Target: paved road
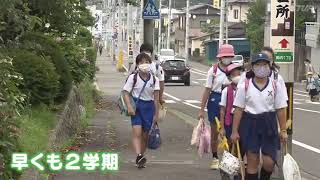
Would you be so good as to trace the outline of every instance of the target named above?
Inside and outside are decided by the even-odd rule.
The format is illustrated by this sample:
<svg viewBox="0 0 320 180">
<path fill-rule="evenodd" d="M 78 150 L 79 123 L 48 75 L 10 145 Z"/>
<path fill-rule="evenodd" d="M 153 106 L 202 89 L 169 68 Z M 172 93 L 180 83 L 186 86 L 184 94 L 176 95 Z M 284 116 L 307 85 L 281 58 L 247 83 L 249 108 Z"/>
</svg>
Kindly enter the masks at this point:
<svg viewBox="0 0 320 180">
<path fill-rule="evenodd" d="M 293 154 L 303 171 L 303 175 L 309 179 L 320 179 L 320 141 L 318 138 L 320 134 L 319 130 L 320 124 L 320 102 L 311 102 L 307 94 L 304 90 L 302 85 L 296 85 L 294 92 L 294 115 Z M 207 71 L 210 67 L 194 62 L 190 62 L 192 71 L 191 78 L 191 87 L 186 87 L 181 84 L 166 84 L 165 93 L 169 108 L 177 110 L 189 116 L 196 121 L 198 111 L 200 104 L 200 98 L 205 81 Z"/>
</svg>

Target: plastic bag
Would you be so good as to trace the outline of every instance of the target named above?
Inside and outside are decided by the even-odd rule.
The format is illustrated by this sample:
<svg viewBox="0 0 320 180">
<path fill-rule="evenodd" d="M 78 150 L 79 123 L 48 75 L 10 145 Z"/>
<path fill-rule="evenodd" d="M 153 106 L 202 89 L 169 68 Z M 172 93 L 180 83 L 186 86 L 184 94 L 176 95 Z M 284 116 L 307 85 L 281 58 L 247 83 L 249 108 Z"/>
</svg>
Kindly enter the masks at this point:
<svg viewBox="0 0 320 180">
<path fill-rule="evenodd" d="M 301 180 L 301 176 L 298 164 L 296 162 L 291 155 L 287 153 L 284 157 L 283 166 L 283 168 L 284 180 Z"/>
<path fill-rule="evenodd" d="M 211 144 L 211 131 L 210 127 L 208 127 L 202 120 L 202 124 L 201 126 L 199 142 L 198 151 L 199 156 L 202 157 L 204 153 L 208 153 L 210 152 Z"/>
<path fill-rule="evenodd" d="M 151 128 L 149 135 L 148 144 L 148 148 L 151 149 L 155 149 L 159 148 L 161 144 L 161 140 L 160 131 L 158 124 L 157 124 Z"/>
<path fill-rule="evenodd" d="M 191 145 L 194 145 L 198 147 L 199 146 L 200 134 L 201 128 L 203 121 L 203 119 L 200 119 L 198 122 L 197 126 L 194 127 L 191 140 Z"/>
<path fill-rule="evenodd" d="M 167 110 L 167 107 L 163 106 L 165 105 L 160 105 L 159 110 L 159 122 L 162 122 L 165 118 Z"/>
</svg>

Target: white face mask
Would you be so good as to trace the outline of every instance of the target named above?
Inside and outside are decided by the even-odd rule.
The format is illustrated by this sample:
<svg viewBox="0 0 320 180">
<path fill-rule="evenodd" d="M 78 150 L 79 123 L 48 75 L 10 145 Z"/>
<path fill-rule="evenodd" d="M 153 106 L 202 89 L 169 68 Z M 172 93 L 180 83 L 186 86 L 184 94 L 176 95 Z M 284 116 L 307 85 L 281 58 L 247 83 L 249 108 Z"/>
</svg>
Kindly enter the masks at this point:
<svg viewBox="0 0 320 180">
<path fill-rule="evenodd" d="M 146 63 L 144 64 L 140 64 L 138 67 L 139 71 L 144 72 L 142 73 L 146 73 L 150 72 L 150 64 Z"/>
<path fill-rule="evenodd" d="M 226 57 L 222 59 L 222 62 L 225 66 L 226 65 L 232 64 L 231 63 L 234 58 L 230 57 Z"/>
<path fill-rule="evenodd" d="M 240 82 L 241 77 L 239 76 L 235 76 L 237 77 L 234 77 L 231 79 L 234 84 L 238 84 L 239 80 Z"/>
</svg>

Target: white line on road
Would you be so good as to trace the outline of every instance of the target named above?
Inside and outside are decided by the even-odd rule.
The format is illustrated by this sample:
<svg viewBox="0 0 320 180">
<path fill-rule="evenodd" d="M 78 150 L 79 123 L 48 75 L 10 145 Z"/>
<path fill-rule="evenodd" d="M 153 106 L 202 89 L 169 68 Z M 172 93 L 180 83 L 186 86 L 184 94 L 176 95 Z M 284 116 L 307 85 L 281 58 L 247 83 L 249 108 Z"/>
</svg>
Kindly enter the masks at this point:
<svg viewBox="0 0 320 180">
<path fill-rule="evenodd" d="M 191 70 L 192 73 L 198 74 L 204 76 L 208 76 L 205 74 L 203 74 L 196 71 Z"/>
<path fill-rule="evenodd" d="M 293 90 L 300 93 L 308 94 L 308 92 L 304 91 L 297 90 Z"/>
<path fill-rule="evenodd" d="M 320 149 L 318 149 L 314 147 L 308 145 L 295 140 L 292 140 L 293 144 L 297 145 L 309 150 L 314 152 L 320 154 Z"/>
<path fill-rule="evenodd" d="M 180 99 L 173 96 L 169 94 L 164 92 L 164 96 L 165 95 L 177 101 L 182 101 Z"/>
<path fill-rule="evenodd" d="M 173 100 L 165 100 L 165 103 L 168 104 L 172 104 L 177 103 Z"/>
<path fill-rule="evenodd" d="M 293 104 L 296 104 L 299 105 L 303 103 L 297 102 L 294 101 Z"/>
<path fill-rule="evenodd" d="M 318 149 L 314 147 L 308 145 L 295 140 L 293 140 L 293 144 L 297 145 L 304 148 L 317 153 L 320 154 L 320 149 Z M 320 114 L 320 112 L 319 111 L 315 111 L 306 109 L 299 108 L 295 108 L 293 109 L 304 111 L 318 113 Z M 201 109 L 201 107 L 185 102 L 182 103 L 189 106 L 190 106 L 197 109 Z M 179 99 L 169 94 L 165 93 L 164 93 L 165 95 L 170 97 L 174 99 Z M 207 109 L 204 110 L 207 111 Z"/>
<path fill-rule="evenodd" d="M 202 103 L 198 100 L 185 100 L 185 102 L 193 104 L 197 104 Z"/>
<path fill-rule="evenodd" d="M 308 110 L 309 109 L 298 108 L 294 108 L 295 110 L 299 110 L 303 111 L 316 113 L 320 114 L 320 111 Z"/>
<path fill-rule="evenodd" d="M 299 96 L 309 97 L 309 95 L 300 94 L 296 93 L 293 94 Z"/>
<path fill-rule="evenodd" d="M 197 79 L 195 80 L 202 81 L 206 81 L 208 79 Z"/>
<path fill-rule="evenodd" d="M 196 81 L 192 81 L 192 83 L 196 84 L 200 84 L 200 83 Z"/>
<path fill-rule="evenodd" d="M 194 68 L 191 69 L 199 72 L 202 73 L 207 74 L 207 72 Z"/>
</svg>

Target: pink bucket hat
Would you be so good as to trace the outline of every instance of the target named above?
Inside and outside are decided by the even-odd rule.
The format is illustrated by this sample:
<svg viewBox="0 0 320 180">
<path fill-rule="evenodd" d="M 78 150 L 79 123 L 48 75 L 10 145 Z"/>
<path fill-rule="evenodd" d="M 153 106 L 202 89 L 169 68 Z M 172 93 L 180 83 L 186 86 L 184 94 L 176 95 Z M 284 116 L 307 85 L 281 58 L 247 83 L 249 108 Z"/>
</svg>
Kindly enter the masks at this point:
<svg viewBox="0 0 320 180">
<path fill-rule="evenodd" d="M 225 57 L 231 57 L 235 56 L 234 49 L 234 47 L 232 45 L 228 44 L 223 44 L 219 49 L 218 55 L 217 56 L 218 58 Z"/>
<path fill-rule="evenodd" d="M 233 70 L 238 68 L 242 68 L 242 66 L 238 64 L 231 64 L 228 66 L 227 67 L 226 71 L 227 75 L 230 75 Z"/>
</svg>

